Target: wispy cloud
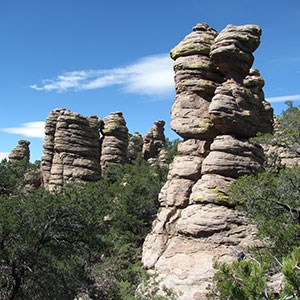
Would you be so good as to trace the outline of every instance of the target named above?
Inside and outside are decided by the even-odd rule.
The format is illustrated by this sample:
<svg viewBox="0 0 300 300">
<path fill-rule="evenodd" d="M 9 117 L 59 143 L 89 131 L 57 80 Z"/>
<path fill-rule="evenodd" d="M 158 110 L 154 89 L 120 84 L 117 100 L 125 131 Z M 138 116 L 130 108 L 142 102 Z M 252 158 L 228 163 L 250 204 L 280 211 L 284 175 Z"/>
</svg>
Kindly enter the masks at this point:
<svg viewBox="0 0 300 300">
<path fill-rule="evenodd" d="M 8 158 L 9 152 L 0 152 L 0 161 L 1 161 L 6 158 Z"/>
<path fill-rule="evenodd" d="M 283 102 L 288 101 L 286 100 L 293 101 L 300 100 L 300 94 L 298 95 L 290 95 L 274 97 L 270 97 L 265 100 L 269 101 L 271 103 L 279 102 Z"/>
<path fill-rule="evenodd" d="M 47 79 L 43 81 L 41 85 L 35 84 L 29 86 L 33 89 L 40 91 L 46 91 L 65 92 L 70 90 L 77 91 L 89 90 L 102 88 L 115 85 L 119 85 L 124 92 L 146 95 L 164 95 L 174 90 L 174 84 L 172 62 L 168 54 L 161 54 L 145 57 L 133 63 L 122 68 L 118 68 L 94 70 L 80 70 L 64 73 L 58 76 L 54 79 Z"/>
<path fill-rule="evenodd" d="M 8 128 L 4 128 L 0 129 L 1 131 L 6 132 L 12 134 L 18 134 L 22 135 L 26 137 L 43 138 L 44 136 L 44 130 L 45 122 L 28 122 L 30 123 L 25 123 L 23 124 L 19 127 Z"/>
</svg>

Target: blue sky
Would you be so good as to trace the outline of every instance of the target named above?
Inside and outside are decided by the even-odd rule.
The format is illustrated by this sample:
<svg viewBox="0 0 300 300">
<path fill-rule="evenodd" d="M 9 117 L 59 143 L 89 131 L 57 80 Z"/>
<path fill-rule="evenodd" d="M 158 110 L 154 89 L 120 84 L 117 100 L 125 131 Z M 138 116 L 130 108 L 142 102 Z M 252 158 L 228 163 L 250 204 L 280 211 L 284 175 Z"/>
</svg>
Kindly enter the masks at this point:
<svg viewBox="0 0 300 300">
<path fill-rule="evenodd" d="M 0 120 L 0 157 L 5 156 L 17 144 L 17 140 L 26 138 L 31 141 L 31 160 L 40 159 L 42 152 L 43 123 L 51 110 L 59 107 L 63 107 L 85 115 L 97 115 L 102 118 L 114 111 L 123 111 L 130 132 L 138 131 L 144 134 L 158 118 L 166 120 L 166 135 L 172 139 L 177 137 L 168 127 L 171 107 L 175 95 L 173 79 L 172 62 L 168 54 L 171 48 L 178 44 L 197 22 L 206 22 L 217 30 L 221 30 L 228 24 L 240 25 L 252 23 L 260 25 L 263 30 L 261 45 L 255 53 L 255 66 L 259 69 L 266 82 L 265 90 L 266 98 L 270 99 L 277 115 L 283 110 L 285 100 L 294 100 L 295 104 L 299 104 L 300 96 L 300 0 L 283 1 L 269 0 L 262 1 L 224 0 L 205 1 L 195 0 L 154 0 L 150 1 L 134 0 L 121 1 L 81 0 L 0 0 L 0 97 L 1 101 Z"/>
</svg>

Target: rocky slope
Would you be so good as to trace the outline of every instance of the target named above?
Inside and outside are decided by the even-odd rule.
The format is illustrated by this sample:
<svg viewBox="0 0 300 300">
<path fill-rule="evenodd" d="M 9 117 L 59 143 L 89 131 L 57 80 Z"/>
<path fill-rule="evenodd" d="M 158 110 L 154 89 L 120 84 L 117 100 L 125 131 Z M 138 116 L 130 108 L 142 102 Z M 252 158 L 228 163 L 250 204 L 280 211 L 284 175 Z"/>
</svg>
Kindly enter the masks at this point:
<svg viewBox="0 0 300 300">
<path fill-rule="evenodd" d="M 272 132 L 273 112 L 269 104 L 265 101 L 262 89 L 264 82 L 257 70 L 251 69 L 254 58 L 253 53 L 260 43 L 261 30 L 259 26 L 253 25 L 237 26 L 229 25 L 219 33 L 206 24 L 202 23 L 195 26 L 189 35 L 170 52 L 174 62 L 176 90 L 177 94 L 173 105 L 171 127 L 185 140 L 178 145 L 178 154 L 173 161 L 168 175 L 168 179 L 159 196 L 160 208 L 151 233 L 147 236 L 143 250 L 143 265 L 157 274 L 163 279 L 163 284 L 179 293 L 181 300 L 205 299 L 206 289 L 212 279 L 214 273 L 213 264 L 217 261 L 230 261 L 238 256 L 251 244 L 255 243 L 255 230 L 240 213 L 234 210 L 228 200 L 230 185 L 239 176 L 256 172 L 262 168 L 263 154 L 261 147 L 250 143 L 248 139 L 260 132 Z"/>
</svg>

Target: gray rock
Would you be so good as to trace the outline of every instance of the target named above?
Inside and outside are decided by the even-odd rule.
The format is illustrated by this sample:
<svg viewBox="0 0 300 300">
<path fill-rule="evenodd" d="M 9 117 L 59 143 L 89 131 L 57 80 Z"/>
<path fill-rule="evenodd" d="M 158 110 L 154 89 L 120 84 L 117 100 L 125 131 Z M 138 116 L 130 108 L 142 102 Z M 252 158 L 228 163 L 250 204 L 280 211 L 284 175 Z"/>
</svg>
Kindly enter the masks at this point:
<svg viewBox="0 0 300 300">
<path fill-rule="evenodd" d="M 45 128 L 44 150 L 41 163 L 42 180 L 44 187 L 51 190 L 62 186 L 67 183 L 76 182 L 96 181 L 100 179 L 101 172 L 100 165 L 100 138 L 99 133 L 102 123 L 96 116 L 84 117 L 78 114 L 65 109 L 56 109 L 50 113 L 46 121 Z"/>
<path fill-rule="evenodd" d="M 122 164 L 128 161 L 127 153 L 128 145 L 128 131 L 125 120 L 121 112 L 113 112 L 103 119 L 103 127 L 101 130 L 102 137 L 101 140 L 101 168 L 103 172 L 110 165 Z"/>
<path fill-rule="evenodd" d="M 188 36 L 171 51 L 171 56 L 174 60 L 176 96 L 172 109 L 171 128 L 185 140 L 178 145 L 178 153 L 171 164 L 167 181 L 163 187 L 159 196 L 160 208 L 152 230 L 144 242 L 142 259 L 144 266 L 158 275 L 164 285 L 179 293 L 179 300 L 206 299 L 206 289 L 211 282 L 215 271 L 213 267 L 215 262 L 231 262 L 245 252 L 249 246 L 261 246 L 256 237 L 256 228 L 248 223 L 244 216 L 235 210 L 228 196 L 232 182 L 240 176 L 261 171 L 264 159 L 262 148 L 249 142 L 248 138 L 255 136 L 257 132 L 272 132 L 272 109 L 264 99 L 263 88 L 264 82 L 258 71 L 251 68 L 254 58 L 252 52 L 259 46 L 261 31 L 257 25 L 228 26 L 219 34 L 206 24 L 198 24 Z"/>
<path fill-rule="evenodd" d="M 9 161 L 12 163 L 25 162 L 29 162 L 30 156 L 30 150 L 29 148 L 30 142 L 26 140 L 20 140 L 19 139 L 18 144 L 11 152 L 8 157 Z"/>
<path fill-rule="evenodd" d="M 163 120 L 159 120 L 154 122 L 154 126 L 144 135 L 143 139 L 143 143 L 142 152 L 144 159 L 148 161 L 153 164 L 153 163 L 157 162 L 161 164 L 166 164 L 167 158 L 166 143 L 166 139 L 164 133 L 164 127 L 165 123 Z"/>
</svg>

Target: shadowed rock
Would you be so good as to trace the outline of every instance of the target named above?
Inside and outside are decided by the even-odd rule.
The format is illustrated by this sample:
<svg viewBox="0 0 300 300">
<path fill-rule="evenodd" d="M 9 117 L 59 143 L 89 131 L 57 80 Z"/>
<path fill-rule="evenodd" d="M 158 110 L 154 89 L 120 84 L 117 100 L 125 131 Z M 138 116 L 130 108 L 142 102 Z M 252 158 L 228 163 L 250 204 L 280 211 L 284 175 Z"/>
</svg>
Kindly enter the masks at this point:
<svg viewBox="0 0 300 300">
<path fill-rule="evenodd" d="M 157 162 L 165 165 L 167 160 L 166 141 L 164 133 L 164 128 L 165 122 L 161 120 L 154 122 L 154 126 L 144 135 L 143 140 L 143 146 L 142 151 L 144 159 L 148 161 L 149 163 L 153 163 Z"/>
</svg>

